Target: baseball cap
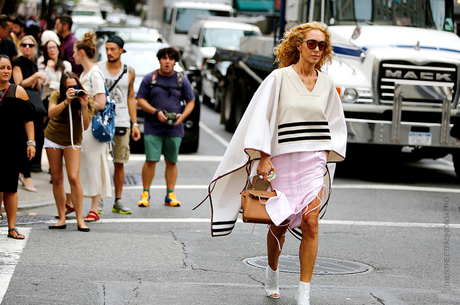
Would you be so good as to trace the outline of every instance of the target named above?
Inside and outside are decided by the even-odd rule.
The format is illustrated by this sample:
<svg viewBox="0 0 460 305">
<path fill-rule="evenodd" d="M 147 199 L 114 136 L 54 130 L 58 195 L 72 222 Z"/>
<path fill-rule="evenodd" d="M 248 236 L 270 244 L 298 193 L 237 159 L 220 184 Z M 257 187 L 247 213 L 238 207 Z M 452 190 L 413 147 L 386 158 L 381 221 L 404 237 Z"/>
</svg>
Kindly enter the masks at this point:
<svg viewBox="0 0 460 305">
<path fill-rule="evenodd" d="M 121 48 L 123 49 L 123 52 L 124 53 L 126 53 L 126 49 L 125 51 L 123 48 L 124 44 L 124 40 L 120 37 L 117 35 L 113 35 L 108 38 L 107 42 L 115 43 L 116 44 Z"/>
</svg>

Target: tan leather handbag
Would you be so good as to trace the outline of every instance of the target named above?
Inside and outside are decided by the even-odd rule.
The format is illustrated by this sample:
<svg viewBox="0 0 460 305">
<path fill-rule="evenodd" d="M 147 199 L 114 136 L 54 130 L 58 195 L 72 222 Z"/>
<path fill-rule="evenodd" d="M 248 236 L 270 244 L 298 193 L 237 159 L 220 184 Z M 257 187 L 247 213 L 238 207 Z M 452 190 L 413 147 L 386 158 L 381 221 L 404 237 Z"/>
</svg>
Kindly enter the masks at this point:
<svg viewBox="0 0 460 305">
<path fill-rule="evenodd" d="M 276 192 L 273 189 L 270 182 L 269 185 L 270 191 L 266 190 L 257 190 L 256 188 L 257 178 L 255 178 L 252 184 L 245 190 L 241 192 L 241 201 L 243 213 L 243 222 L 253 223 L 268 224 L 273 224 L 266 210 L 265 205 L 269 198 L 276 196 Z"/>
</svg>

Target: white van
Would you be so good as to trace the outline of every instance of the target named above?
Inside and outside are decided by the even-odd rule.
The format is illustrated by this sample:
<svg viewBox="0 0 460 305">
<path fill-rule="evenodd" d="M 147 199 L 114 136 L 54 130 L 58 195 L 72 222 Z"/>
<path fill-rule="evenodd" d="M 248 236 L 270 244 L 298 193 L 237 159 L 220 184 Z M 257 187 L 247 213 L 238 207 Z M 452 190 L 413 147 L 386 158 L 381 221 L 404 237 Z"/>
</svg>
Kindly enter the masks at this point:
<svg viewBox="0 0 460 305">
<path fill-rule="evenodd" d="M 221 48 L 233 50 L 239 50 L 241 38 L 252 36 L 263 36 L 260 30 L 257 26 L 250 24 L 231 20 L 235 18 L 228 18 L 228 20 L 197 20 L 191 27 L 188 33 L 188 36 L 182 58 L 184 64 L 187 70 L 191 65 L 201 70 L 207 59 L 213 58 L 217 48 Z"/>
<path fill-rule="evenodd" d="M 194 22 L 202 16 L 208 16 L 233 17 L 233 9 L 231 5 L 207 2 L 184 2 L 180 1 L 174 3 L 165 9 L 164 16 L 163 31 L 163 35 L 168 42 L 168 43 L 182 51 L 186 45 L 188 32 Z"/>
</svg>

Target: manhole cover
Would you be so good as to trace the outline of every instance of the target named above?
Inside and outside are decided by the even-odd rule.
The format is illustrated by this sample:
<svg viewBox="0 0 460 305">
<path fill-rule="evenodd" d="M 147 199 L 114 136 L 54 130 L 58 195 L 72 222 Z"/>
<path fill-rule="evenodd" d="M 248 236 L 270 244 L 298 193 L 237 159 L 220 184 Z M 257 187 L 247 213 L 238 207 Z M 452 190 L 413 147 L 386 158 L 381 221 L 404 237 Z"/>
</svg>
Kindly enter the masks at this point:
<svg viewBox="0 0 460 305">
<path fill-rule="evenodd" d="M 366 272 L 374 270 L 371 266 L 360 263 L 349 261 L 327 258 L 317 257 L 313 273 L 317 275 L 335 275 L 354 274 Z M 280 272 L 300 273 L 300 264 L 298 256 L 280 256 L 278 266 Z M 243 262 L 252 266 L 265 269 L 268 263 L 266 255 L 263 257 L 257 257 L 245 259 Z"/>
<path fill-rule="evenodd" d="M 45 223 L 53 219 L 54 219 L 54 217 L 46 216 L 41 216 L 21 215 L 17 215 L 16 221 L 16 225 L 24 225 L 41 223 Z M 7 218 L 5 213 L 3 223 L 0 223 L 0 226 L 7 226 Z"/>
</svg>

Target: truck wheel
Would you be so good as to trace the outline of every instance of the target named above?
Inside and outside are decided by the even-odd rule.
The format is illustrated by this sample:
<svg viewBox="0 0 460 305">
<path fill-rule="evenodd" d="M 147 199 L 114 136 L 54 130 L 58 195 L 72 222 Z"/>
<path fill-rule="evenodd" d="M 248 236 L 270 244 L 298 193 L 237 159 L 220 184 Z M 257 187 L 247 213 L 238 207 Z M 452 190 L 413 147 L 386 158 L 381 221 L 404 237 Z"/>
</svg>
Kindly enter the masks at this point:
<svg viewBox="0 0 460 305">
<path fill-rule="evenodd" d="M 233 71 L 229 72 L 231 72 L 227 74 L 225 84 L 225 93 L 222 101 L 221 110 L 221 123 L 225 125 L 225 130 L 231 132 L 235 130 L 236 126 L 234 116 L 233 105 L 235 98 L 235 79 Z"/>
<path fill-rule="evenodd" d="M 235 97 L 233 105 L 233 116 L 235 128 L 237 127 L 246 109 L 248 102 L 248 98 L 247 100 L 248 94 L 247 84 L 246 78 L 245 78 L 241 76 L 241 77 L 236 78 L 238 79 L 237 84 L 237 92 L 235 93 Z"/>
<path fill-rule="evenodd" d="M 222 100 L 222 90 L 219 86 L 215 86 L 214 89 L 214 97 L 212 101 L 212 109 L 217 112 L 220 112 Z"/>
</svg>

